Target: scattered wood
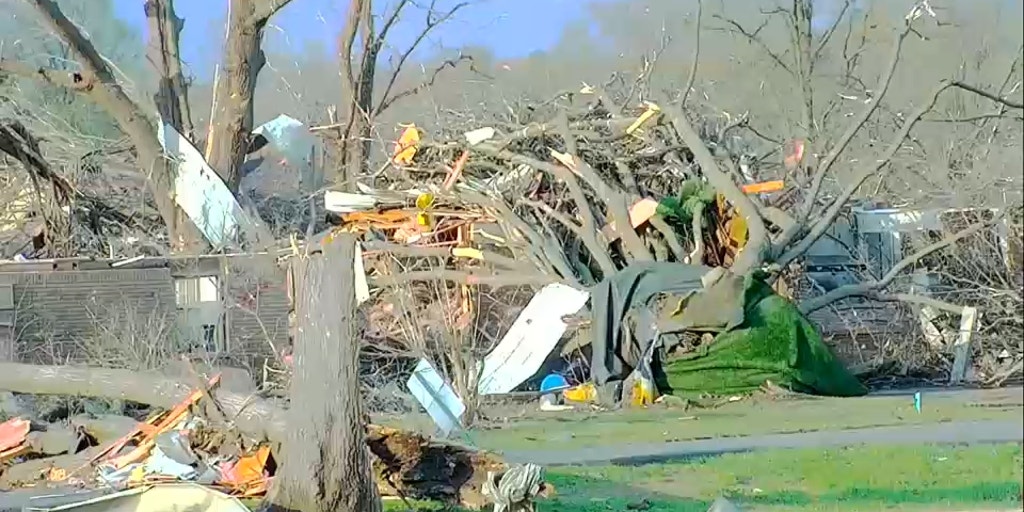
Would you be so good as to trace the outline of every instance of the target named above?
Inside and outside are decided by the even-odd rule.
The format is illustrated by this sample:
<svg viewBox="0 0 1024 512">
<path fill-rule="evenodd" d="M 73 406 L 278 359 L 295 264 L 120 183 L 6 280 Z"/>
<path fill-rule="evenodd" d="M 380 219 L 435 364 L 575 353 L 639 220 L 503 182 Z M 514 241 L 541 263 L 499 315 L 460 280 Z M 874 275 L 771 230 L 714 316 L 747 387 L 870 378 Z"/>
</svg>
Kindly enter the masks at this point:
<svg viewBox="0 0 1024 512">
<path fill-rule="evenodd" d="M 499 455 L 429 439 L 416 433 L 375 425 L 367 425 L 367 443 L 373 456 L 372 461 L 378 489 L 382 495 L 435 499 L 477 508 L 485 503 L 480 490 L 488 472 L 505 466 Z M 154 373 L 98 368 L 0 363 L 0 388 L 18 393 L 63 395 L 126 400 L 171 409 L 195 392 L 185 383 Z M 288 410 L 281 405 L 264 399 L 217 389 L 213 394 L 229 418 L 234 418 L 236 427 L 247 436 L 259 440 L 266 439 L 279 448 L 289 433 Z"/>
</svg>

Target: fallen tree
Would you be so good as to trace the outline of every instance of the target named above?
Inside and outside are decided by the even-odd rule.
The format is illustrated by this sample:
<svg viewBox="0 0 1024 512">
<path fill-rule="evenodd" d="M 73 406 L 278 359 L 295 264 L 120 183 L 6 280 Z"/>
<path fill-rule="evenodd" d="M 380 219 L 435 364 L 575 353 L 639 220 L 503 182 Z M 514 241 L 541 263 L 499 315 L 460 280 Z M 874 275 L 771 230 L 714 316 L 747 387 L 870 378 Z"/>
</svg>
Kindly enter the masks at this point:
<svg viewBox="0 0 1024 512">
<path fill-rule="evenodd" d="M 384 496 L 432 499 L 469 507 L 480 507 L 487 504 L 481 491 L 488 471 L 500 471 L 506 466 L 497 454 L 430 440 L 414 433 L 376 425 L 367 425 L 367 441 L 372 457 L 373 470 L 379 493 Z M 194 390 L 189 384 L 157 374 L 100 368 L 0 363 L 0 389 L 17 393 L 51 395 L 66 395 L 138 402 L 162 408 L 171 408 L 183 401 Z M 290 429 L 285 406 L 265 399 L 214 389 L 212 393 L 229 422 L 241 433 L 257 440 L 267 440 L 276 448 L 285 443 Z"/>
</svg>

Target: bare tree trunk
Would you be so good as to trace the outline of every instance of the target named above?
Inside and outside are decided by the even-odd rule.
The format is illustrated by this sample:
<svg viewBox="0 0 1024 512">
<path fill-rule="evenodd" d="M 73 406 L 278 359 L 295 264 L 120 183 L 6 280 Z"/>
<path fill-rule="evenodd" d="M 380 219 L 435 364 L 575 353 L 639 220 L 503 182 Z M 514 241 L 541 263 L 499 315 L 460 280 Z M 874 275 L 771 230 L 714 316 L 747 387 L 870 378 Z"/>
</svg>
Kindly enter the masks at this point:
<svg viewBox="0 0 1024 512">
<path fill-rule="evenodd" d="M 350 4 L 345 27 L 340 41 L 341 72 L 344 83 L 344 98 L 347 110 L 341 135 L 342 174 L 339 180 L 347 190 L 354 190 L 354 180 L 361 174 L 369 156 L 373 108 L 372 103 L 377 54 L 380 48 L 380 43 L 374 33 L 371 0 L 353 0 Z M 360 60 L 358 68 L 354 67 L 353 59 L 355 58 L 354 46 L 355 38 L 362 33 Z"/>
<path fill-rule="evenodd" d="M 214 94 L 214 110 L 211 117 L 208 144 L 207 161 L 232 191 L 237 191 L 241 177 L 239 171 L 246 155 L 253 127 L 253 99 L 258 75 L 266 61 L 261 46 L 264 29 L 270 17 L 281 8 L 288 4 L 290 0 L 231 0 L 229 8 L 229 27 L 221 73 L 216 83 Z"/>
<path fill-rule="evenodd" d="M 355 240 L 345 235 L 325 244 L 322 254 L 297 259 L 295 271 L 298 326 L 295 344 L 295 362 L 297 370 L 291 379 L 289 433 L 283 448 L 284 461 L 275 483 L 273 504 L 286 510 L 306 512 L 373 512 L 382 510 L 382 504 L 372 475 L 360 399 L 358 375 L 358 342 L 356 328 L 353 262 L 355 257 Z"/>
<path fill-rule="evenodd" d="M 160 78 L 157 92 L 154 96 L 154 102 L 162 118 L 190 140 L 195 142 L 194 133 L 187 93 L 187 89 L 180 62 L 179 38 L 184 21 L 176 16 L 173 0 L 146 0 L 144 7 L 150 33 L 147 54 L 148 59 L 157 69 Z"/>
</svg>

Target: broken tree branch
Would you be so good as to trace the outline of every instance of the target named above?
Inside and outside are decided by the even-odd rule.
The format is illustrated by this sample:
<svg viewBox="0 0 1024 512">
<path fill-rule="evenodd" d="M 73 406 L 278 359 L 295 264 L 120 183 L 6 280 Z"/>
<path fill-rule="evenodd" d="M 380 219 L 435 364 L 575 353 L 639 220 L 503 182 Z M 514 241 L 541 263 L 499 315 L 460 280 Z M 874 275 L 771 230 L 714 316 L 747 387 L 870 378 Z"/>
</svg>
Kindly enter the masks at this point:
<svg viewBox="0 0 1024 512">
<path fill-rule="evenodd" d="M 800 311 L 805 315 L 841 300 L 856 296 L 865 296 L 879 291 L 889 286 L 903 271 L 912 266 L 926 256 L 950 246 L 957 242 L 975 234 L 987 227 L 991 227 L 996 220 L 974 224 L 937 242 L 928 245 L 897 262 L 881 279 L 874 281 L 841 286 L 834 289 L 820 296 L 806 300 L 799 305 Z M 998 215 L 996 219 L 1002 218 Z"/>
<path fill-rule="evenodd" d="M 159 78 L 158 89 L 154 96 L 154 101 L 162 119 L 170 124 L 189 140 L 195 141 L 187 90 L 180 61 L 179 40 L 184 21 L 176 15 L 173 0 L 145 0 L 144 9 L 148 21 L 150 36 L 148 45 L 147 58 L 157 69 Z"/>
<path fill-rule="evenodd" d="M 568 154 L 574 166 L 569 170 L 580 175 L 606 204 L 610 219 L 629 254 L 637 261 L 650 261 L 652 257 L 635 231 L 630 220 L 626 196 L 606 183 L 588 163 L 579 156 L 577 141 L 570 131 L 567 116 L 563 111 L 557 121 Z M 581 188 L 577 197 L 572 187 L 577 187 L 573 173 L 565 173 L 563 180 L 573 180 L 572 185 L 567 181 L 576 201 L 580 214 L 584 216 L 584 229 L 589 229 L 588 220 L 592 222 L 593 218 L 587 214 L 591 211 Z M 595 232 L 594 243 L 597 243 Z M 592 236 L 588 230 L 587 236 Z"/>
<path fill-rule="evenodd" d="M 702 26 L 703 0 L 698 0 L 695 21 L 694 38 L 692 59 L 686 83 L 685 83 L 680 103 L 684 108 L 690 92 L 694 85 L 699 63 L 700 55 L 700 47 L 701 39 L 700 34 Z"/>
<path fill-rule="evenodd" d="M 1001 97 L 995 94 L 986 91 L 976 86 L 959 81 L 953 81 L 950 85 L 978 95 L 1005 106 L 1009 108 L 1017 109 L 1019 110 L 1024 109 L 1024 103 L 1012 101 L 1005 97 Z"/>
<path fill-rule="evenodd" d="M 933 90 L 928 100 L 910 116 L 906 118 L 900 131 L 892 140 L 882 155 L 873 165 L 862 170 L 838 197 L 834 199 L 821 215 L 815 215 L 817 219 L 806 236 L 773 263 L 774 270 L 785 268 L 790 263 L 804 254 L 829 228 L 845 207 L 849 200 L 866 180 L 877 173 L 890 164 L 893 157 L 903 147 L 903 143 L 919 120 L 934 107 L 940 95 L 952 85 L 950 81 L 942 81 Z"/>
<path fill-rule="evenodd" d="M 39 153 L 37 141 L 19 121 L 6 119 L 0 119 L 0 153 L 6 153 L 20 162 L 25 169 L 33 178 L 37 177 L 50 183 L 60 203 L 66 205 L 74 201 L 82 203 L 84 207 L 98 215 L 122 224 L 128 224 L 132 222 L 131 217 L 111 207 L 98 198 L 83 192 L 74 187 L 68 180 L 54 171 L 44 157 Z"/>
<path fill-rule="evenodd" d="M 616 271 L 616 267 L 602 244 L 598 240 L 598 228 L 583 190 L 573 173 L 565 167 L 515 153 L 487 143 L 481 143 L 473 146 L 474 149 L 489 155 L 509 162 L 513 164 L 524 164 L 532 168 L 540 170 L 555 178 L 565 182 L 572 198 L 577 205 L 582 224 L 582 240 L 605 275 L 610 275 Z"/>
<path fill-rule="evenodd" d="M 163 157 L 163 151 L 154 128 L 145 112 L 129 98 L 117 81 L 109 65 L 76 25 L 68 19 L 53 0 L 28 0 L 52 29 L 68 46 L 70 53 L 83 69 L 82 73 L 73 73 L 69 79 L 59 79 L 56 73 L 36 69 L 27 76 L 42 76 L 54 83 L 71 84 L 71 89 L 81 92 L 111 115 L 124 133 L 132 139 L 138 154 L 138 164 L 148 177 L 147 182 L 171 240 L 185 239 L 188 243 L 178 245 L 182 247 L 196 248 L 203 241 L 192 222 L 180 222 L 173 199 L 174 189 L 174 172 Z M 7 70 L 24 70 L 25 66 L 4 65 Z"/>
<path fill-rule="evenodd" d="M 677 262 L 685 262 L 687 254 L 678 237 L 675 231 L 661 216 L 656 214 L 650 218 L 648 221 L 664 238 Z"/>
<path fill-rule="evenodd" d="M 950 313 L 960 315 L 963 310 L 963 306 L 958 305 L 921 295 L 905 293 L 895 293 L 887 294 L 876 291 L 861 295 L 865 298 L 880 302 L 897 302 L 927 306 Z"/>
<path fill-rule="evenodd" d="M 507 273 L 497 274 L 472 270 L 458 270 L 443 269 L 439 270 L 404 272 L 400 274 L 374 277 L 368 279 L 369 284 L 381 287 L 388 287 L 416 281 L 446 281 L 458 284 L 489 286 L 493 288 L 499 288 L 509 286 L 544 285 L 559 281 L 555 277 L 534 272 L 526 273 Z"/>
<path fill-rule="evenodd" d="M 365 256 L 369 256 L 374 252 L 384 252 L 401 257 L 440 257 L 447 258 L 453 256 L 453 247 L 426 247 L 412 246 L 394 243 L 374 241 L 369 241 L 362 244 Z M 525 270 L 524 265 L 514 259 L 489 251 L 479 251 L 483 261 L 501 267 L 514 270 Z"/>
</svg>

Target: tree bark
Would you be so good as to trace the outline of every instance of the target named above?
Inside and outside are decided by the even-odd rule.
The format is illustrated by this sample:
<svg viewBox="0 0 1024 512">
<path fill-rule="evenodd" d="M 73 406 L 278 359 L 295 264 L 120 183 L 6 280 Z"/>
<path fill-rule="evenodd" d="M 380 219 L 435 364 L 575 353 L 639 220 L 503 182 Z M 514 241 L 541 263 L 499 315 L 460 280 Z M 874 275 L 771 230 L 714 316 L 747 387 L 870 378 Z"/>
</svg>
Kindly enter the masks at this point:
<svg viewBox="0 0 1024 512">
<path fill-rule="evenodd" d="M 379 512 L 382 504 L 372 478 L 363 425 L 358 375 L 358 338 L 356 329 L 353 261 L 355 257 L 355 240 L 350 236 L 342 236 L 325 243 L 322 254 L 298 258 L 295 263 L 297 330 L 295 344 L 295 371 L 290 384 L 291 407 L 289 417 L 289 432 L 283 448 L 284 460 L 274 485 L 273 503 L 284 510 L 307 512 Z"/>
<path fill-rule="evenodd" d="M 339 180 L 345 190 L 355 190 L 354 181 L 361 175 L 369 156 L 373 109 L 372 105 L 374 80 L 377 54 L 381 45 L 373 31 L 372 0 L 351 0 L 345 26 L 340 39 L 341 74 L 344 81 L 343 89 L 346 111 L 341 133 L 341 144 L 342 174 Z M 362 32 L 362 52 L 359 56 L 359 67 L 353 66 L 356 55 L 354 48 L 355 38 Z"/>
<path fill-rule="evenodd" d="M 159 76 L 158 90 L 153 97 L 156 107 L 162 118 L 195 144 L 194 130 L 188 99 L 187 89 L 180 62 L 179 38 L 184 21 L 176 16 L 173 0 L 146 0 L 144 7 L 150 33 L 147 52 L 148 59 L 157 69 Z"/>
<path fill-rule="evenodd" d="M 186 86 L 181 66 L 179 44 L 179 38 L 183 25 L 183 20 L 176 15 L 173 0 L 147 0 L 144 7 L 149 29 L 149 37 L 147 52 L 148 59 L 156 68 L 159 76 L 158 89 L 153 98 L 157 111 L 161 118 L 194 143 L 195 139 Z M 172 240 L 175 252 L 198 253 L 205 249 L 203 239 L 183 236 Z M 190 221 L 180 207 L 176 212 L 175 225 L 187 225 Z"/>
<path fill-rule="evenodd" d="M 231 0 L 229 6 L 229 26 L 224 53 L 224 58 L 214 92 L 214 109 L 211 116 L 206 160 L 232 191 L 237 191 L 241 177 L 239 171 L 247 153 L 254 121 L 253 101 L 258 75 L 266 61 L 261 46 L 264 29 L 271 16 L 291 0 Z"/>
</svg>

